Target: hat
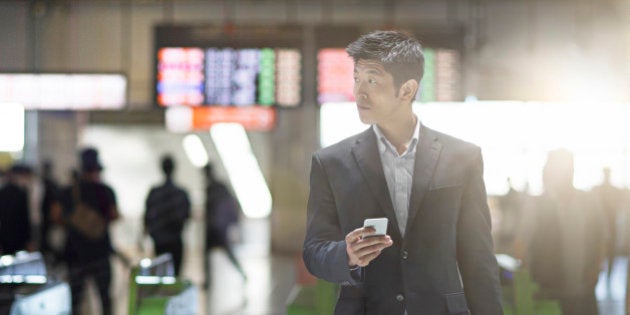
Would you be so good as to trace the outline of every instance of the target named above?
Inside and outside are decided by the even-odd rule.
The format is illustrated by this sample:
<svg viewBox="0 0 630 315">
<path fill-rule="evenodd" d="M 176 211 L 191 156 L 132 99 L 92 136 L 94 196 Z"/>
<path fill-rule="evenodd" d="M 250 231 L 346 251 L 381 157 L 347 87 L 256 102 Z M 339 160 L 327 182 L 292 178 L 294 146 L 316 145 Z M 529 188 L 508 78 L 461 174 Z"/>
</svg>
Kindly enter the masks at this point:
<svg viewBox="0 0 630 315">
<path fill-rule="evenodd" d="M 98 151 L 93 148 L 86 148 L 81 151 L 80 155 L 81 169 L 83 172 L 100 171 L 103 169 L 98 157 Z"/>
</svg>

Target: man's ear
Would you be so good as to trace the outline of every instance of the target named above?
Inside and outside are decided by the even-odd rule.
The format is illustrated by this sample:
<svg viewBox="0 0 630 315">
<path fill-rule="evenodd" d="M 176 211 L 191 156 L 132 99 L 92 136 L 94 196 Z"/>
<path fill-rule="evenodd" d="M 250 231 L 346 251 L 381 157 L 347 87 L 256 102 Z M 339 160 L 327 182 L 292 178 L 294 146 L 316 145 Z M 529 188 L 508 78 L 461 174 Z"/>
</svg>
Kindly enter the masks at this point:
<svg viewBox="0 0 630 315">
<path fill-rule="evenodd" d="M 413 101 L 416 95 L 419 85 L 417 81 L 412 79 L 411 79 L 406 81 L 406 82 L 402 84 L 399 90 L 399 94 L 401 98 L 402 99 L 406 101 Z"/>
</svg>

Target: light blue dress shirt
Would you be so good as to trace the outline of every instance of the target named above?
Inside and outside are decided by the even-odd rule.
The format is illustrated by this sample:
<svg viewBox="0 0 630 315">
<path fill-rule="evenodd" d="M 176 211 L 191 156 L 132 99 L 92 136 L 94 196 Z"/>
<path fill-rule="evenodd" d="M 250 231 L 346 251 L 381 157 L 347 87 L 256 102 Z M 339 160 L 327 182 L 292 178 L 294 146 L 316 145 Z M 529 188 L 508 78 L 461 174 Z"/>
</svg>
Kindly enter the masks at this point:
<svg viewBox="0 0 630 315">
<path fill-rule="evenodd" d="M 391 200 L 396 214 L 396 219 L 402 236 L 404 237 L 408 218 L 410 197 L 412 189 L 414 166 L 417 144 L 419 140 L 419 135 L 420 123 L 416 116 L 416 123 L 413 135 L 406 146 L 406 150 L 400 155 L 396 149 L 384 135 L 376 124 L 373 129 L 376 135 L 380 157 Z"/>
</svg>

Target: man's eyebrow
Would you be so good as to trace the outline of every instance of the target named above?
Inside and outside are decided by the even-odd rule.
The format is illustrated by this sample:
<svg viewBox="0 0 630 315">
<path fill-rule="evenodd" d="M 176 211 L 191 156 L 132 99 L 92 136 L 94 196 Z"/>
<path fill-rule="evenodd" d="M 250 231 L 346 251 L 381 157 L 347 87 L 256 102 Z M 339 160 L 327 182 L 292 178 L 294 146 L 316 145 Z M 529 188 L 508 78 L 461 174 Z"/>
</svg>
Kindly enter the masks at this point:
<svg viewBox="0 0 630 315">
<path fill-rule="evenodd" d="M 384 72 L 379 69 L 370 67 L 365 70 L 365 71 L 367 74 L 371 74 L 382 75 L 383 73 Z M 354 74 L 358 73 L 357 69 L 355 67 L 354 70 Z"/>
</svg>

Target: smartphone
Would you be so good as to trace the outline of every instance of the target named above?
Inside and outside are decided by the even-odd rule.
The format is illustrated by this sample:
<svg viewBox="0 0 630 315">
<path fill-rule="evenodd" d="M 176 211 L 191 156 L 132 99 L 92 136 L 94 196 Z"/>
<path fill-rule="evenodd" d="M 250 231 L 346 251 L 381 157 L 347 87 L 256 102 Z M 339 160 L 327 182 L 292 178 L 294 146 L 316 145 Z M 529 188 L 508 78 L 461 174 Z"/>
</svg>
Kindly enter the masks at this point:
<svg viewBox="0 0 630 315">
<path fill-rule="evenodd" d="M 368 235 L 364 237 L 370 237 L 386 235 L 388 222 L 388 218 L 384 217 L 380 217 L 382 218 L 369 218 L 364 220 L 364 224 L 363 227 L 373 226 L 376 231 L 374 234 Z"/>
</svg>

